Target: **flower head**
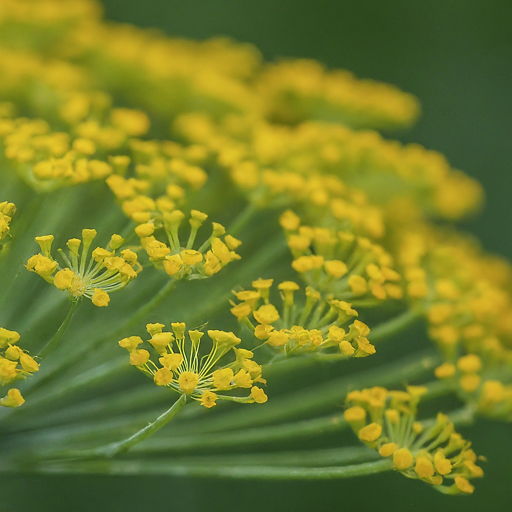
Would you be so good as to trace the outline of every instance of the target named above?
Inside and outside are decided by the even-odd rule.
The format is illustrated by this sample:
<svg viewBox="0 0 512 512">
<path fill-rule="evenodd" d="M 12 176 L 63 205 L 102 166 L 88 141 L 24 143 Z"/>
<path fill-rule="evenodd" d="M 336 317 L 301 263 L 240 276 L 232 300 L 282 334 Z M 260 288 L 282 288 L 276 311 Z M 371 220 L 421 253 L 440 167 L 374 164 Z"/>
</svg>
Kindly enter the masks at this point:
<svg viewBox="0 0 512 512">
<path fill-rule="evenodd" d="M 36 242 L 40 245 L 41 253 L 31 256 L 26 265 L 27 269 L 38 274 L 61 291 L 67 291 L 71 301 L 77 301 L 84 297 L 91 299 L 92 303 L 99 307 L 107 306 L 110 300 L 109 293 L 113 292 L 125 287 L 132 280 L 136 278 L 142 267 L 138 262 L 137 254 L 128 248 L 116 255 L 116 251 L 125 241 L 118 235 L 113 235 L 109 244 L 109 250 L 97 246 L 89 256 L 91 244 L 96 235 L 96 229 L 83 229 L 82 234 L 82 239 L 70 239 L 67 243 L 68 249 L 67 254 L 60 248 L 59 253 L 65 266 L 61 266 L 51 255 L 51 247 L 54 239 L 52 235 L 36 237 Z"/>
<path fill-rule="evenodd" d="M 10 229 L 10 225 L 13 216 L 16 212 L 16 208 L 14 204 L 6 201 L 0 203 L 0 251 L 2 247 L 2 240 L 5 240 L 9 235 Z"/>
<path fill-rule="evenodd" d="M 409 386 L 406 391 L 391 391 L 378 387 L 350 392 L 347 397 L 347 403 L 350 407 L 344 413 L 345 418 L 349 423 L 360 440 L 371 448 L 377 450 L 382 457 L 392 457 L 394 468 L 409 478 L 420 479 L 432 485 L 438 490 L 447 494 L 472 493 L 474 489 L 468 480 L 483 476 L 483 470 L 475 464 L 477 457 L 470 447 L 471 443 L 463 439 L 461 435 L 455 432 L 453 424 L 446 415 L 439 413 L 435 421 L 421 422 L 416 421 L 417 407 L 422 395 L 426 393 L 426 388 L 417 386 Z"/>
<path fill-rule="evenodd" d="M 0 328 L 0 386 L 4 386 L 16 381 L 25 379 L 39 370 L 39 364 L 30 356 L 28 352 L 22 349 L 16 344 L 20 339 L 20 335 L 15 331 L 11 331 L 4 328 Z M 0 405 L 7 407 L 18 407 L 24 403 L 24 399 L 18 389 L 13 388 L 8 391 L 6 396 L 0 400 Z"/>
<path fill-rule="evenodd" d="M 262 368 L 253 359 L 253 352 L 235 348 L 242 341 L 231 332 L 209 330 L 207 334 L 211 342 L 210 352 L 204 352 L 203 332 L 198 330 L 188 331 L 188 337 L 185 333 L 186 327 L 184 323 L 171 323 L 173 332 L 163 331 L 164 324 L 148 324 L 147 329 L 151 337 L 147 342 L 158 355 L 158 365 L 153 359 L 149 351 L 140 347 L 144 342 L 140 337 L 134 336 L 119 341 L 119 345 L 130 352 L 130 363 L 152 378 L 158 386 L 165 386 L 181 394 L 185 394 L 208 408 L 215 406 L 218 399 L 235 401 L 241 403 L 264 403 L 267 399 L 264 391 L 254 384 L 266 382 L 262 377 Z M 227 393 L 239 388 L 247 388 L 252 390 L 248 396 L 231 395 Z M 231 362 L 224 361 L 229 352 L 235 354 L 235 360 Z"/>
<path fill-rule="evenodd" d="M 293 281 L 286 281 L 277 285 L 281 296 L 282 306 L 276 307 L 271 301 L 269 292 L 273 281 L 260 279 L 252 283 L 256 290 L 246 290 L 234 293 L 238 299 L 244 301 L 238 304 L 232 303 L 231 313 L 253 332 L 254 336 L 276 350 L 288 355 L 293 355 L 336 348 L 345 356 L 364 357 L 375 353 L 375 347 L 368 341 L 369 327 L 357 319 L 358 313 L 350 303 L 334 299 L 328 299 L 311 287 L 306 288 L 304 295 L 296 296 L 301 287 Z M 261 306 L 261 290 L 266 290 Z M 256 324 L 251 321 L 251 316 Z"/>
</svg>

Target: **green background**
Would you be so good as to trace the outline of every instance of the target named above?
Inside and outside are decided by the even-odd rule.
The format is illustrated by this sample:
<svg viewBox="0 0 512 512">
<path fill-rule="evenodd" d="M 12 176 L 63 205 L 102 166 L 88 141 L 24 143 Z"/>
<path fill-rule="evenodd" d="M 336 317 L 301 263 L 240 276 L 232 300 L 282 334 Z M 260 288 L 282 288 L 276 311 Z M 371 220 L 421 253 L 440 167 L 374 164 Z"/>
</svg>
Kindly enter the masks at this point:
<svg viewBox="0 0 512 512">
<path fill-rule="evenodd" d="M 332 67 L 345 67 L 361 77 L 386 81 L 418 96 L 423 106 L 423 116 L 415 129 L 394 135 L 405 142 L 414 141 L 445 153 L 452 165 L 479 179 L 487 191 L 487 204 L 483 215 L 466 223 L 464 228 L 474 233 L 488 250 L 512 258 L 511 218 L 512 160 L 512 3 L 507 0 L 386 0 L 104 0 L 107 18 L 165 30 L 170 35 L 202 39 L 223 34 L 256 44 L 268 60 L 283 57 L 307 57 L 317 59 Z M 475 451 L 486 455 L 490 463 L 483 465 L 487 476 L 476 484 L 476 493 L 470 497 L 445 497 L 419 481 L 410 481 L 392 473 L 344 481 L 308 482 L 250 482 L 184 479 L 161 477 L 2 477 L 0 484 L 0 512 L 123 511 L 183 510 L 188 511 L 332 511 L 475 511 L 498 512 L 512 510 L 512 425 L 479 421 L 476 426 L 463 431 L 473 440 Z"/>
</svg>

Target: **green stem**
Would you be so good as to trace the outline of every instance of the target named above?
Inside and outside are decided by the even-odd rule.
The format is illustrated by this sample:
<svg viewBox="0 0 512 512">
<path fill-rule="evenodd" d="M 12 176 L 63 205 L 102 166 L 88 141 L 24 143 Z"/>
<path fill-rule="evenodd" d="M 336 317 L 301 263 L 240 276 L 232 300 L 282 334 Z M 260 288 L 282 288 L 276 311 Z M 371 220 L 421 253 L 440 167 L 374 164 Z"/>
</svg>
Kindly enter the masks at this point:
<svg viewBox="0 0 512 512">
<path fill-rule="evenodd" d="M 128 438 L 124 440 L 106 445 L 89 451 L 77 452 L 78 458 L 103 457 L 111 458 L 120 453 L 127 451 L 133 446 L 150 437 L 170 422 L 184 406 L 187 402 L 187 394 L 182 394 L 179 398 L 166 412 L 161 415 L 154 421 Z"/>
<path fill-rule="evenodd" d="M 156 452 L 160 453 L 168 451 L 172 452 L 187 451 L 195 449 L 222 448 L 237 446 L 243 446 L 258 445 L 286 441 L 341 431 L 349 427 L 342 413 L 318 418 L 264 427 L 225 432 L 211 433 L 206 436 L 199 435 L 181 436 L 168 435 L 164 437 L 160 436 L 151 440 L 143 445 L 136 448 L 136 450 L 147 453 Z M 426 385 L 429 392 L 423 397 L 422 402 L 436 398 L 452 390 L 452 386 L 445 383 L 436 381 Z M 468 413 L 463 409 L 450 414 L 450 419 L 455 422 L 466 420 Z M 436 385 L 443 383 L 443 387 Z"/>
<path fill-rule="evenodd" d="M 319 467 L 352 464 L 378 460 L 380 456 L 376 451 L 363 446 L 351 446 L 353 447 L 330 448 L 314 450 L 280 451 L 256 453 L 201 455 L 192 455 L 172 458 L 173 462 L 177 465 L 202 466 L 282 466 Z"/>
<path fill-rule="evenodd" d="M 316 411 L 320 411 L 332 405 L 339 405 L 350 390 L 377 385 L 384 386 L 390 386 L 410 381 L 432 371 L 442 360 L 440 355 L 432 349 L 380 367 L 372 368 L 360 373 L 345 376 L 280 397 L 276 397 L 263 405 L 245 410 L 239 409 L 212 419 L 204 424 L 191 425 L 183 426 L 188 433 L 205 428 L 209 431 L 231 430 L 276 422 L 299 416 L 304 413 L 310 414 Z"/>
<path fill-rule="evenodd" d="M 172 291 L 176 288 L 178 281 L 176 280 L 169 280 L 158 292 L 152 299 L 143 306 L 137 310 L 137 312 L 132 316 L 128 322 L 107 337 L 110 339 L 136 325 L 151 312 L 162 304 Z M 98 342 L 98 345 L 105 341 L 103 338 L 102 340 Z"/>
<path fill-rule="evenodd" d="M 39 353 L 36 357 L 41 361 L 47 357 L 57 346 L 60 342 L 69 325 L 73 315 L 77 308 L 80 302 L 76 301 L 72 302 L 71 306 L 66 317 L 54 336 L 52 337 Z"/>
<path fill-rule="evenodd" d="M 378 325 L 370 331 L 368 338 L 370 342 L 375 343 L 382 341 L 392 336 L 401 332 L 411 326 L 422 316 L 422 312 L 417 309 L 410 309 L 390 320 Z"/>
<path fill-rule="evenodd" d="M 81 463 L 65 464 L 45 464 L 36 469 L 42 472 L 53 473 L 71 472 L 80 473 L 93 473 L 115 475 L 134 475 L 147 474 L 195 477 L 206 477 L 236 479 L 291 480 L 317 480 L 346 478 L 369 475 L 391 470 L 393 466 L 393 461 L 389 459 L 382 459 L 374 462 L 334 467 L 315 467 L 311 468 L 297 467 L 247 466 L 195 466 L 179 465 L 166 461 L 123 460 L 107 461 L 86 461 Z"/>
<path fill-rule="evenodd" d="M 349 426 L 341 413 L 324 417 L 265 427 L 244 429 L 239 431 L 216 432 L 206 435 L 174 436 L 170 435 L 163 437 L 154 438 L 134 450 L 138 452 L 151 453 L 178 452 L 198 449 L 227 448 L 282 442 L 318 435 L 341 431 Z"/>
<path fill-rule="evenodd" d="M 279 425 L 264 429 L 254 428 L 260 425 L 271 424 L 299 417 L 304 414 L 312 414 L 342 404 L 349 390 L 378 385 L 389 387 L 413 380 L 430 371 L 439 364 L 440 356 L 429 352 L 377 368 L 373 368 L 356 375 L 350 375 L 279 397 L 274 398 L 264 405 L 246 406 L 210 418 L 206 421 L 198 421 L 197 417 L 190 421 L 185 421 L 173 426 L 169 435 L 182 438 L 176 442 L 187 448 L 209 446 L 211 442 L 220 446 L 229 445 L 229 440 L 247 436 L 247 432 L 238 433 L 232 432 L 238 429 L 251 428 L 247 443 L 253 443 L 284 439 L 288 437 L 312 435 L 324 429 L 341 430 L 346 426 L 342 415 L 330 416 L 313 420 L 303 421 L 297 424 Z M 66 438 L 66 442 L 77 435 L 81 435 L 85 426 L 81 424 L 75 433 L 73 427 L 67 425 L 62 433 L 62 439 Z M 89 434 L 110 430 L 109 422 L 96 422 L 86 427 Z M 133 423 L 133 417 L 127 417 L 126 423 Z M 119 417 L 115 419 L 116 428 L 120 426 Z M 175 448 L 173 440 L 169 446 Z M 240 445 L 245 441 L 240 438 Z M 200 440 L 201 435 L 205 441 Z"/>
<path fill-rule="evenodd" d="M 226 231 L 229 235 L 235 236 L 244 228 L 254 215 L 257 211 L 257 208 L 251 203 L 249 203 L 242 212 L 238 215 L 234 221 L 228 228 Z"/>
<path fill-rule="evenodd" d="M 82 350 L 76 350 L 68 357 L 63 356 L 58 363 L 53 369 L 52 373 L 40 380 L 38 384 L 39 390 L 43 384 L 46 385 L 56 379 L 64 369 L 68 368 L 74 364 L 83 360 L 85 354 L 89 353 L 93 353 L 96 348 L 111 340 L 121 336 L 153 310 L 159 306 L 176 287 L 177 281 L 172 280 L 167 282 L 151 300 L 137 310 L 134 315 L 130 317 L 129 321 L 125 323 L 117 329 L 95 340 L 92 344 L 88 345 L 84 344 Z M 116 367 L 117 360 L 112 364 Z"/>
</svg>

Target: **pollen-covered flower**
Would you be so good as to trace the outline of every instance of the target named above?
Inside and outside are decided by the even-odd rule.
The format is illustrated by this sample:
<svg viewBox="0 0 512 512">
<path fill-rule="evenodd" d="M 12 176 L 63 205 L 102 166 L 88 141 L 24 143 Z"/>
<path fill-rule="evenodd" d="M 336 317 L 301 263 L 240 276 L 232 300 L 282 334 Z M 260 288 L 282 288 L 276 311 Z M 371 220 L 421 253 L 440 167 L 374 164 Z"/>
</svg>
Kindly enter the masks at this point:
<svg viewBox="0 0 512 512">
<path fill-rule="evenodd" d="M 438 490 L 446 494 L 471 493 L 475 490 L 469 479 L 483 476 L 483 471 L 476 463 L 477 458 L 469 442 L 454 430 L 454 425 L 445 414 L 439 413 L 435 421 L 420 422 L 416 420 L 417 406 L 426 389 L 418 386 L 409 386 L 406 391 L 389 391 L 381 386 L 352 392 L 347 395 L 347 403 L 350 407 L 346 409 L 344 415 L 358 437 L 364 444 L 377 451 L 383 457 L 391 457 L 396 470 L 410 478 L 420 479 L 432 485 Z"/>
<path fill-rule="evenodd" d="M 38 274 L 49 283 L 62 291 L 67 291 L 71 301 L 75 302 L 84 297 L 91 299 L 92 303 L 99 307 L 106 307 L 110 300 L 109 294 L 123 288 L 136 277 L 143 267 L 137 262 L 137 254 L 128 248 L 115 253 L 124 243 L 124 239 L 118 235 L 112 236 L 107 249 L 97 247 L 89 254 L 91 244 L 97 233 L 95 229 L 83 229 L 82 234 L 82 239 L 70 239 L 67 243 L 68 248 L 67 255 L 61 248 L 59 251 L 63 264 L 53 259 L 51 252 L 51 248 L 54 238 L 52 234 L 35 238 L 41 249 L 41 253 L 31 256 L 26 265 L 27 269 Z"/>
<path fill-rule="evenodd" d="M 237 304 L 233 302 L 231 312 L 241 322 L 251 330 L 257 339 L 287 355 L 293 355 L 335 348 L 345 356 L 364 357 L 375 353 L 375 347 L 368 341 L 369 327 L 357 319 L 358 312 L 352 308 L 352 304 L 335 299 L 324 298 L 319 292 L 307 286 L 303 298 L 301 293 L 298 301 L 296 294 L 300 288 L 298 284 L 292 281 L 286 281 L 278 284 L 281 300 L 279 308 L 271 302 L 269 293 L 273 280 L 258 279 L 252 283 L 254 290 L 247 290 L 233 292 L 241 303 Z"/>
<path fill-rule="evenodd" d="M 241 241 L 230 235 L 226 235 L 226 230 L 221 224 L 213 222 L 211 235 L 197 250 L 193 248 L 196 240 L 197 232 L 208 216 L 204 213 L 196 210 L 191 211 L 189 220 L 190 232 L 185 244 L 180 241 L 179 229 L 186 215 L 180 209 L 162 213 L 156 213 L 149 219 L 135 228 L 135 232 L 140 238 L 142 246 L 145 250 L 151 262 L 158 268 L 163 268 L 168 275 L 175 280 L 184 279 L 190 280 L 208 278 L 220 271 L 224 266 L 241 258 L 234 250 L 241 245 Z M 167 241 L 163 242 L 157 238 L 161 233 Z"/>
<path fill-rule="evenodd" d="M 163 331 L 164 324 L 147 324 L 147 330 L 151 337 L 147 342 L 158 355 L 158 359 L 152 357 L 149 351 L 140 347 L 144 342 L 139 336 L 133 336 L 122 339 L 118 344 L 130 352 L 130 363 L 152 378 L 158 386 L 165 386 L 181 394 L 185 394 L 192 399 L 198 401 L 207 408 L 213 407 L 217 400 L 227 400 L 243 403 L 263 403 L 267 401 L 267 395 L 255 384 L 267 382 L 262 378 L 262 367 L 253 360 L 254 354 L 250 351 L 235 347 L 242 341 L 231 332 L 209 330 L 207 334 L 211 341 L 210 351 L 204 351 L 203 332 L 198 330 L 188 331 L 188 338 L 185 333 L 187 326 L 183 323 L 171 323 L 173 332 Z M 238 388 L 250 389 L 250 394 L 245 396 L 229 393 Z M 236 358 L 230 362 L 226 361 L 228 353 Z"/>
<path fill-rule="evenodd" d="M 394 259 L 384 248 L 365 237 L 355 236 L 352 232 L 319 227 L 300 225 L 300 218 L 288 210 L 280 217 L 280 222 L 286 233 L 288 245 L 294 257 L 292 266 L 310 286 L 316 287 L 320 291 L 333 294 L 337 299 L 353 301 L 363 299 L 377 303 L 386 299 L 402 299 L 403 293 L 400 274 L 392 268 Z M 290 225 L 291 214 L 295 215 L 296 221 Z"/>
<path fill-rule="evenodd" d="M 23 380 L 39 370 L 39 364 L 26 351 L 22 349 L 16 344 L 20 339 L 19 333 L 0 327 L 0 386 L 5 386 L 19 380 Z M 5 397 L 0 399 L 0 405 L 7 407 L 17 407 L 23 404 L 24 400 L 19 390 L 15 388 L 10 389 Z"/>
<path fill-rule="evenodd" d="M 10 225 L 12 218 L 16 211 L 15 204 L 4 201 L 0 203 L 0 251 L 2 247 L 2 240 L 5 240 L 9 235 L 10 229 Z"/>
</svg>

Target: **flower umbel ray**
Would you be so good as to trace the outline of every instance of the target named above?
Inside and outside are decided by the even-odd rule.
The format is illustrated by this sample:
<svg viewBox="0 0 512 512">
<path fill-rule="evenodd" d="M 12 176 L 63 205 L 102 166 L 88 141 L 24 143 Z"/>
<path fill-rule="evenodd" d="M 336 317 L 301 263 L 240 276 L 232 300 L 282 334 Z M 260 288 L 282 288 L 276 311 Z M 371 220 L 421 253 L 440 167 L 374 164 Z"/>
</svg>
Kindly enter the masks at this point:
<svg viewBox="0 0 512 512">
<path fill-rule="evenodd" d="M 106 307 L 110 301 L 109 293 L 122 289 L 143 270 L 137 259 L 137 254 L 130 249 L 120 250 L 120 255 L 116 255 L 116 250 L 123 246 L 124 240 L 120 235 L 113 235 L 109 243 L 109 250 L 98 247 L 94 249 L 89 258 L 89 252 L 91 244 L 97 233 L 95 229 L 83 229 L 82 234 L 82 239 L 71 239 L 67 241 L 68 255 L 60 248 L 59 253 L 66 267 L 62 267 L 51 255 L 51 247 L 54 239 L 53 235 L 35 237 L 41 249 L 41 253 L 32 256 L 27 263 L 27 269 L 38 274 L 49 283 L 62 291 L 67 291 L 70 301 L 77 301 L 84 297 L 91 299 L 92 303 L 99 307 Z"/>
<path fill-rule="evenodd" d="M 377 450 L 382 457 L 392 457 L 395 469 L 409 478 L 419 479 L 433 485 L 435 489 L 447 494 L 472 493 L 474 488 L 469 479 L 483 476 L 483 470 L 475 464 L 477 457 L 470 447 L 471 443 L 463 439 L 461 435 L 455 432 L 454 425 L 445 414 L 439 413 L 435 421 L 428 424 L 416 421 L 417 404 L 428 389 L 418 386 L 409 386 L 406 391 L 389 391 L 381 387 L 375 387 L 351 392 L 347 397 L 347 403 L 352 406 L 346 410 L 344 415 L 361 441 L 371 448 Z M 450 486 L 442 485 L 447 481 L 454 481 Z"/>
<path fill-rule="evenodd" d="M 185 323 L 171 323 L 173 332 L 163 331 L 164 324 L 147 324 L 147 330 L 151 337 L 147 342 L 158 355 L 158 365 L 153 359 L 149 351 L 138 347 L 144 343 L 140 337 L 132 336 L 119 341 L 119 345 L 130 352 L 130 363 L 152 378 L 157 386 L 165 386 L 181 394 L 185 394 L 194 400 L 200 401 L 201 405 L 210 408 L 216 405 L 216 399 L 229 400 L 241 403 L 263 403 L 267 401 L 267 397 L 263 390 L 253 384 L 266 382 L 262 377 L 262 367 L 252 360 L 254 354 L 250 351 L 235 347 L 242 341 L 231 332 L 208 330 L 208 336 L 211 341 L 211 350 L 205 354 L 201 349 L 203 332 L 198 330 L 188 331 L 188 338 L 185 333 L 186 327 Z M 227 394 L 237 388 L 250 389 L 250 394 L 245 396 Z M 221 362 L 230 352 L 236 357 L 233 362 Z"/>
</svg>

